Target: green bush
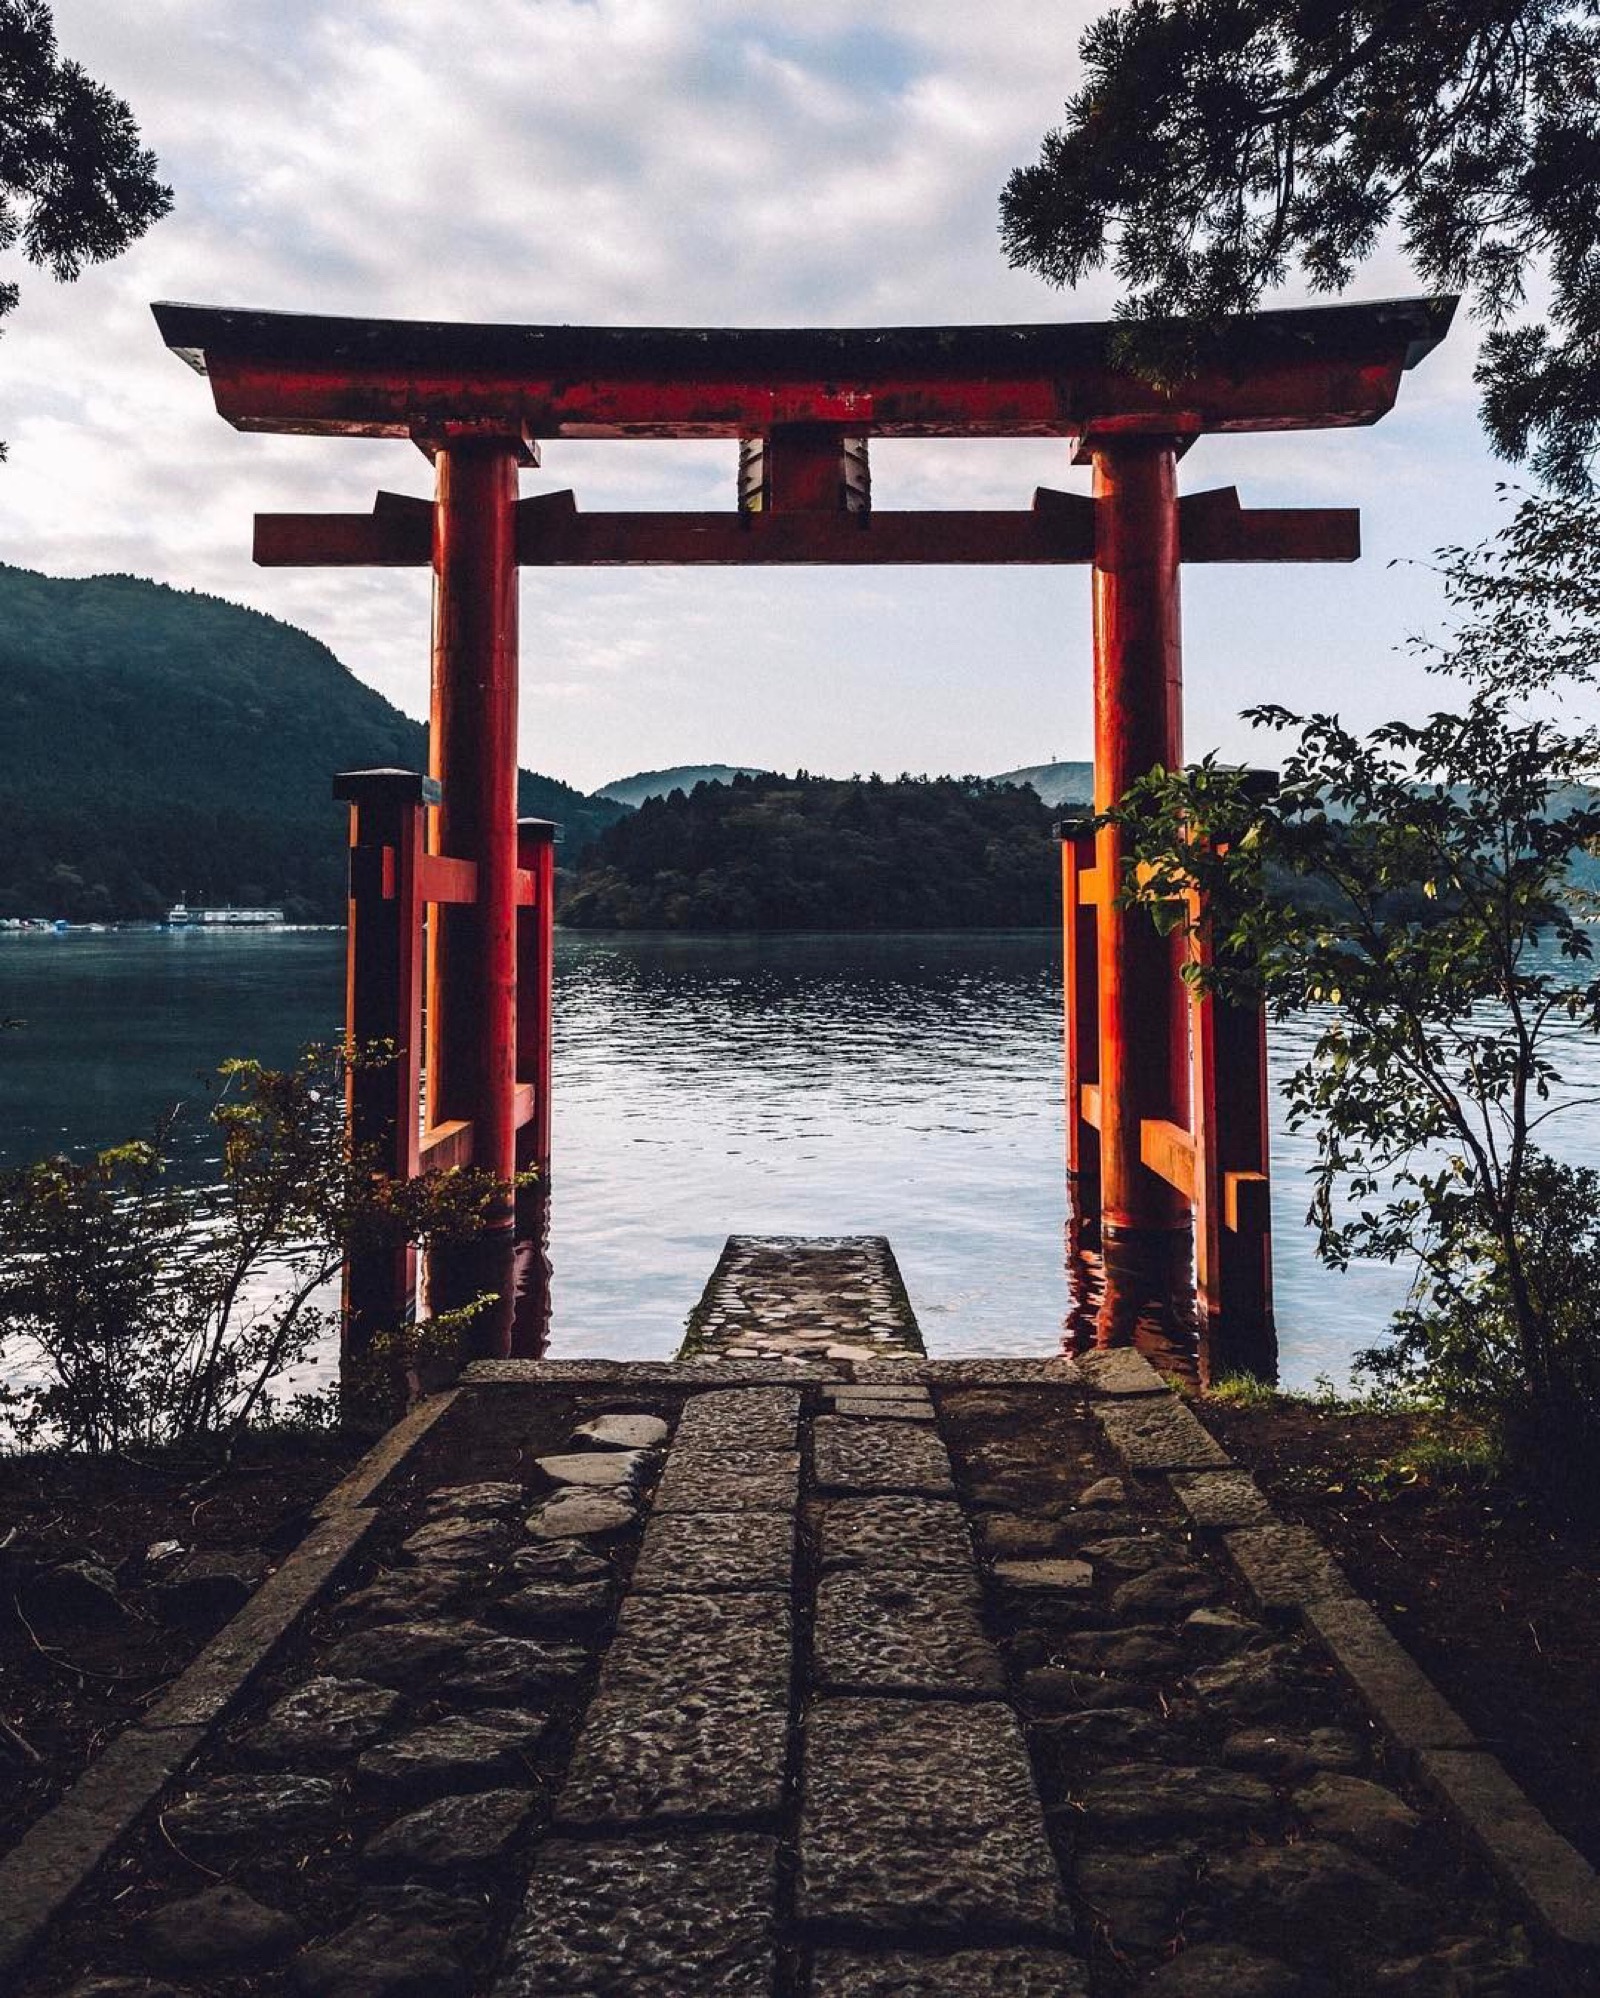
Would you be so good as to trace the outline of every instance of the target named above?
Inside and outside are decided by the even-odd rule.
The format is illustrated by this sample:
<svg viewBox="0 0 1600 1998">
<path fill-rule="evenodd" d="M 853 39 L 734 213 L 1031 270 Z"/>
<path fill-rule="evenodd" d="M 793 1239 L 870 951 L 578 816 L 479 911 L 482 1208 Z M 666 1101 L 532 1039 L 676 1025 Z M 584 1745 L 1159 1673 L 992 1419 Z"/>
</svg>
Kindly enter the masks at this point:
<svg viewBox="0 0 1600 1998">
<path fill-rule="evenodd" d="M 1359 1355 L 1359 1371 L 1377 1382 L 1422 1390 L 1443 1409 L 1480 1419 L 1498 1439 L 1512 1468 L 1547 1494 L 1563 1512 L 1600 1516 L 1600 1173 L 1534 1153 L 1525 1164 L 1514 1231 L 1520 1265 L 1510 1268 L 1503 1235 L 1488 1227 L 1454 1229 L 1447 1258 L 1427 1258 L 1410 1303 L 1394 1322 L 1392 1344 Z"/>
<path fill-rule="evenodd" d="M 465 1237 L 503 1190 L 489 1173 L 433 1173 L 407 1185 L 390 1184 L 346 1147 L 342 1109 L 347 1067 L 387 1057 L 313 1046 L 285 1071 L 241 1059 L 223 1064 L 205 1119 L 221 1151 L 219 1175 L 211 1185 L 184 1185 L 170 1168 L 187 1123 L 181 1111 L 168 1116 L 153 1139 L 118 1146 L 82 1160 L 54 1157 L 0 1176 L 0 1361 L 8 1377 L 0 1395 L 20 1443 L 101 1453 L 226 1438 L 281 1408 L 283 1378 L 336 1332 L 336 1313 L 321 1300 L 349 1248 L 402 1240 L 439 1241 Z"/>
</svg>

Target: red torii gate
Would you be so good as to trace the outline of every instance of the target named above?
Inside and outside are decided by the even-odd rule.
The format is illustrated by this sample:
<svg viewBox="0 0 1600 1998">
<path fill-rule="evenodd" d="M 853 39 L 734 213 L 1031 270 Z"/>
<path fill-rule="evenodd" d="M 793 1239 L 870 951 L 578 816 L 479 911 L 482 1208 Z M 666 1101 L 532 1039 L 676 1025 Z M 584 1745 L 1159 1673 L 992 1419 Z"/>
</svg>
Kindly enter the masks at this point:
<svg viewBox="0 0 1600 1998">
<path fill-rule="evenodd" d="M 508 1180 L 519 1164 L 548 1165 L 549 829 L 516 824 L 518 567 L 671 564 L 1092 564 L 1094 584 L 1095 802 L 1103 811 L 1149 768 L 1182 763 L 1180 562 L 1351 561 L 1360 553 L 1355 510 L 1243 510 L 1233 488 L 1178 496 L 1176 462 L 1200 434 L 1369 425 L 1391 408 L 1401 379 L 1447 332 L 1455 301 L 1405 301 L 1261 313 L 1199 340 L 1201 363 L 1175 388 L 1156 388 L 1121 361 L 1117 323 L 839 330 L 643 329 L 447 324 L 291 315 L 165 304 L 153 308 L 165 342 L 210 379 L 217 410 L 240 430 L 411 439 L 435 464 L 433 501 L 379 493 L 371 514 L 257 516 L 254 556 L 263 565 L 432 565 L 434 580 L 430 779 L 356 772 L 340 782 L 353 808 L 350 1031 L 399 1042 L 398 1079 L 357 1086 L 350 1110 L 359 1135 L 380 1137 L 396 1172 L 469 1158 Z M 1200 1002 L 1192 1017 L 1171 941 L 1116 905 L 1121 834 L 1064 830 L 1068 1169 L 1105 1230 L 1121 1238 L 1167 1234 L 1198 1216 L 1197 1277 L 1206 1312 L 1271 1326 L 1263 1022 Z M 872 512 L 865 472 L 871 437 L 1070 438 L 1094 477 L 1092 498 L 1041 489 L 1027 511 Z M 738 504 L 721 513 L 580 512 L 570 491 L 518 497 L 518 469 L 538 465 L 537 438 L 715 438 L 741 440 Z M 352 1277 L 346 1300 L 355 1338 L 404 1306 L 410 1269 L 394 1263 Z M 429 934 L 426 1131 L 417 1136 L 422 908 L 444 905 Z M 488 1341 L 503 1348 L 511 1334 L 504 1310 Z"/>
</svg>

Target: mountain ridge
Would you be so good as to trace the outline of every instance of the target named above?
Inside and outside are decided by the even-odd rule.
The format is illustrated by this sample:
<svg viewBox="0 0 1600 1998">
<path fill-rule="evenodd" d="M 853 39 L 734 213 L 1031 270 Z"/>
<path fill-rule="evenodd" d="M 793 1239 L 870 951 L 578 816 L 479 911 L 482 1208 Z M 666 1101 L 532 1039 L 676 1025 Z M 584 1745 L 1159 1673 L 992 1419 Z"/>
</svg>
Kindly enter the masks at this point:
<svg viewBox="0 0 1600 1998">
<path fill-rule="evenodd" d="M 337 770 L 381 766 L 426 769 L 426 729 L 352 674 L 323 642 L 279 619 L 211 595 L 120 573 L 69 579 L 0 563 L 0 805 L 11 833 L 0 859 L 0 915 L 49 915 L 89 921 L 159 915 L 182 894 L 192 901 L 281 904 L 295 920 L 343 920 L 347 809 L 331 800 Z M 563 822 L 570 855 L 624 809 L 536 773 L 522 772 L 519 809 Z"/>
<path fill-rule="evenodd" d="M 734 766 L 718 763 L 673 766 L 640 772 L 608 782 L 589 794 L 592 798 L 604 798 L 636 809 L 649 798 L 668 796 L 673 789 L 691 791 L 698 782 L 729 784 L 735 776 L 758 776 L 771 774 L 761 766 Z"/>
</svg>

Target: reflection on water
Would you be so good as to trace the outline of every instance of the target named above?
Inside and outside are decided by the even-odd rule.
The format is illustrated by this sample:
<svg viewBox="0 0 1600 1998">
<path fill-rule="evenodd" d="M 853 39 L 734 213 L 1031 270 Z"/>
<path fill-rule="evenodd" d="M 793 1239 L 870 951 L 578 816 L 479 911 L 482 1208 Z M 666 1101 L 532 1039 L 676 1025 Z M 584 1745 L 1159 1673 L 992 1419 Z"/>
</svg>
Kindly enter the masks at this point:
<svg viewBox="0 0 1600 1998">
<path fill-rule="evenodd" d="M 1041 1353 L 1060 1343 L 1063 1316 L 1059 949 L 1047 935 L 559 938 L 552 1226 L 554 1352 L 665 1353 L 731 1233 L 888 1234 L 933 1350 Z"/>
<path fill-rule="evenodd" d="M 1132 1345 L 1164 1373 L 1206 1386 L 1233 1373 L 1247 1372 L 1265 1381 L 1280 1378 L 1278 1341 L 1270 1326 L 1208 1322 L 1200 1308 L 1194 1281 L 1194 1238 L 1191 1230 L 1102 1238 L 1096 1216 L 1078 1214 L 1070 1185 L 1065 1233 L 1068 1300 L 1067 1339 L 1073 1351 Z"/>
<path fill-rule="evenodd" d="M 1096 1215 L 1078 1213 L 1074 1197 L 1078 1188 L 1069 1185 L 1065 1264 L 1068 1282 L 1067 1341 L 1075 1351 L 1133 1345 L 1163 1372 L 1190 1380 L 1199 1379 L 1204 1337 L 1193 1280 L 1193 1234 L 1188 1230 L 1153 1233 L 1135 1238 L 1102 1235 Z M 1275 1354 L 1266 1372 L 1275 1368 Z"/>
<path fill-rule="evenodd" d="M 1124 1271 L 1109 1295 L 1100 1277 L 1099 1245 L 1066 1216 L 1061 1106 L 1059 941 L 1047 933 L 680 938 L 562 934 L 557 940 L 554 1167 L 548 1218 L 548 1283 L 538 1249 L 521 1261 L 514 1345 L 528 1351 L 545 1336 L 554 1355 L 667 1356 L 729 1233 L 887 1233 L 934 1353 L 1039 1354 L 1137 1328 L 1141 1342 L 1192 1351 L 1192 1304 Z M 25 1029 L 0 1036 L 0 1163 L 144 1133 L 166 1103 L 197 1094 L 197 1073 L 238 1052 L 286 1061 L 303 1041 L 337 1034 L 343 1001 L 340 933 L 0 935 L 0 1017 L 21 1016 Z M 1304 1221 L 1311 1141 L 1274 1130 L 1274 1249 L 1283 1379 L 1292 1386 L 1346 1373 L 1351 1351 L 1373 1342 L 1405 1290 L 1403 1273 L 1370 1264 L 1336 1276 L 1317 1265 Z M 1304 1054 L 1312 1026 L 1303 1020 L 1272 1029 L 1275 1081 Z M 1581 1114 L 1551 1131 L 1566 1155 L 1593 1161 L 1595 1129 Z M 1600 1071 L 1592 1045 L 1583 1051 L 1574 1079 Z"/>
</svg>

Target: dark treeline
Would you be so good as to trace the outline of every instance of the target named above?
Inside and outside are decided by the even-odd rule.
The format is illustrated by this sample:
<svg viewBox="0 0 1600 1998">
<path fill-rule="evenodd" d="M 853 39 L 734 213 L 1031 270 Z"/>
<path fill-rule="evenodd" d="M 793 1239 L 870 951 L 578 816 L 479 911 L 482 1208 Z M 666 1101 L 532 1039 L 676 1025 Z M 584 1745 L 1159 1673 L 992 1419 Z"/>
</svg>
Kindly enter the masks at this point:
<svg viewBox="0 0 1600 1998">
<path fill-rule="evenodd" d="M 635 815 L 611 827 L 583 855 L 560 917 L 577 927 L 706 930 L 765 929 L 890 929 L 1045 926 L 1059 921 L 1059 862 L 1052 830 L 1053 814 L 1030 789 L 974 778 L 826 779 L 800 774 L 739 776 L 730 784 L 704 784 L 644 803 Z"/>
<path fill-rule="evenodd" d="M 282 904 L 293 920 L 338 920 L 344 913 L 347 810 L 331 801 L 331 778 L 341 768 L 426 768 L 425 728 L 358 681 L 322 643 L 277 620 L 201 593 L 179 591 L 128 575 L 68 581 L 0 565 L 0 808 L 7 834 L 0 860 L 0 916 L 38 915 L 87 920 L 160 916 L 173 901 Z M 568 855 L 625 809 L 524 772 L 522 811 L 563 821 Z"/>
</svg>

